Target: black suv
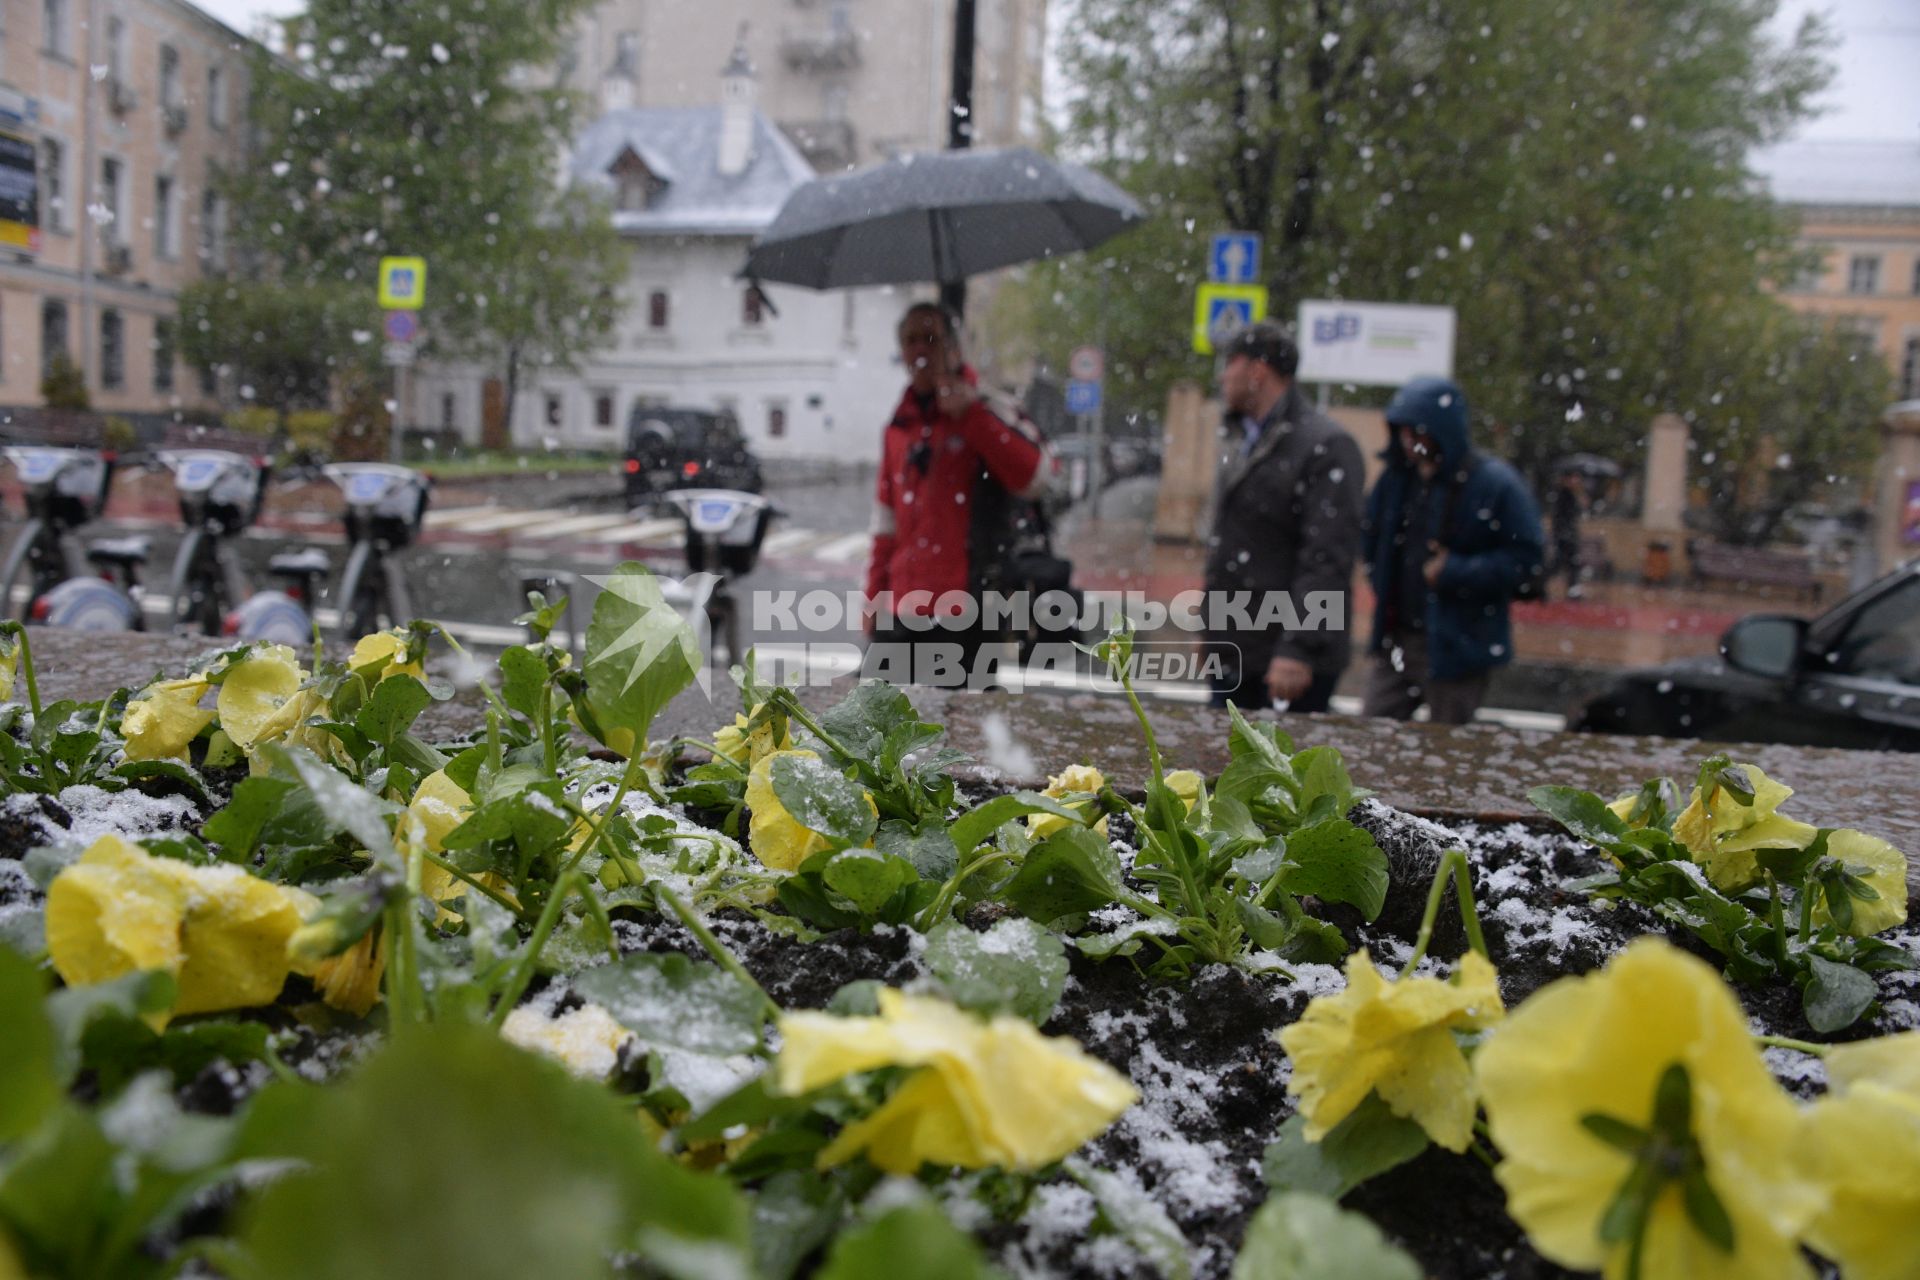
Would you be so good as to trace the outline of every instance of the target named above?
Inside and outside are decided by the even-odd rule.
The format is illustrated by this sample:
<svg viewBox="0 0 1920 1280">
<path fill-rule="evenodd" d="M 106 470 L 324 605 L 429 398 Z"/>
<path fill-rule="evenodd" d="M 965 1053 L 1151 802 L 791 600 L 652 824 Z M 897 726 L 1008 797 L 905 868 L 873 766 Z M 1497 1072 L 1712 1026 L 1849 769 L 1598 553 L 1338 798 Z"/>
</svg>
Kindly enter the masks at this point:
<svg viewBox="0 0 1920 1280">
<path fill-rule="evenodd" d="M 630 418 L 624 467 L 627 501 L 637 506 L 668 490 L 682 488 L 716 488 L 760 493 L 763 483 L 760 465 L 743 438 L 733 416 L 699 409 L 636 406 Z"/>
<path fill-rule="evenodd" d="M 1920 752 L 1920 559 L 1915 559 L 1812 620 L 1760 613 L 1740 620 L 1722 638 L 1719 657 L 1689 659 L 1625 676 L 1616 687 L 1592 701 L 1570 726 L 1577 729 L 1709 739 L 1726 742 L 1760 742 Z"/>
</svg>

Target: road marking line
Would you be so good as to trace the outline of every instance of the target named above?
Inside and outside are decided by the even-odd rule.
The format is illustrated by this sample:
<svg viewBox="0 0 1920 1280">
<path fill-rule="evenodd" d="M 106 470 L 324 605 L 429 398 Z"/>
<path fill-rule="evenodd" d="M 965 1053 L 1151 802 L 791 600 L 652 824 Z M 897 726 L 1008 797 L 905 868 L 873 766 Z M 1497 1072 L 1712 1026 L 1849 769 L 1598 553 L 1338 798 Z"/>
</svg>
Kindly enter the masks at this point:
<svg viewBox="0 0 1920 1280">
<path fill-rule="evenodd" d="M 871 549 L 872 536 L 869 532 L 862 532 L 844 536 L 814 550 L 811 554 L 816 559 L 832 561 L 851 561 L 865 554 Z"/>
<path fill-rule="evenodd" d="M 578 535 L 619 526 L 630 521 L 627 513 L 600 513 L 572 517 L 524 531 L 528 537 L 553 538 Z"/>
<path fill-rule="evenodd" d="M 455 526 L 486 518 L 508 509 L 493 505 L 480 505 L 446 509 L 434 509 L 427 512 L 424 519 L 425 527 L 434 528 Z"/>
<path fill-rule="evenodd" d="M 523 528 L 550 520 L 553 513 L 541 510 L 506 509 L 486 518 L 468 521 L 446 531 L 465 534 L 502 532 Z"/>
<path fill-rule="evenodd" d="M 669 538 L 676 538 L 683 533 L 685 526 L 681 519 L 676 517 L 645 520 L 597 532 L 592 540 L 616 543 L 636 543 L 646 545 L 664 545 Z"/>
<path fill-rule="evenodd" d="M 808 544 L 827 536 L 815 530 L 803 528 L 791 528 L 769 535 L 762 543 L 762 554 L 779 554 L 803 544 Z"/>
</svg>

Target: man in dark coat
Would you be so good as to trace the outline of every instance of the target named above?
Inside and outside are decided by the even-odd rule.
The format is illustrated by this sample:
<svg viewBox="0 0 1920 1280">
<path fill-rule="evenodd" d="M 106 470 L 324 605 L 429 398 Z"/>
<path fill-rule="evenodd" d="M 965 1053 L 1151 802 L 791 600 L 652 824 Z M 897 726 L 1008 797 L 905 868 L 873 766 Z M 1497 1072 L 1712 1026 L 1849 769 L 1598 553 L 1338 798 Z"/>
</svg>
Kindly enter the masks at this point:
<svg viewBox="0 0 1920 1280">
<path fill-rule="evenodd" d="M 1484 697 L 1493 668 L 1511 661 L 1513 645 L 1508 605 L 1522 584 L 1542 578 L 1543 539 L 1535 501 L 1514 468 L 1471 447 L 1468 408 L 1463 391 L 1449 379 L 1423 376 L 1403 385 L 1385 409 L 1390 433 L 1386 468 L 1367 499 L 1364 552 L 1376 598 L 1370 671 L 1363 713 L 1407 720 L 1424 701 L 1435 721 L 1458 724 L 1470 721 Z"/>
<path fill-rule="evenodd" d="M 1294 382 L 1299 352 L 1283 328 L 1263 321 L 1242 331 L 1226 346 L 1221 388 L 1232 449 L 1219 479 L 1205 578 L 1210 616 L 1207 655 L 1225 657 L 1228 669 L 1212 675 L 1215 705 L 1283 705 L 1291 711 L 1324 711 L 1351 654 L 1349 597 L 1359 540 L 1364 471 L 1360 448 L 1344 430 L 1309 405 Z M 1246 621 L 1216 616 L 1222 603 L 1245 592 Z"/>
</svg>

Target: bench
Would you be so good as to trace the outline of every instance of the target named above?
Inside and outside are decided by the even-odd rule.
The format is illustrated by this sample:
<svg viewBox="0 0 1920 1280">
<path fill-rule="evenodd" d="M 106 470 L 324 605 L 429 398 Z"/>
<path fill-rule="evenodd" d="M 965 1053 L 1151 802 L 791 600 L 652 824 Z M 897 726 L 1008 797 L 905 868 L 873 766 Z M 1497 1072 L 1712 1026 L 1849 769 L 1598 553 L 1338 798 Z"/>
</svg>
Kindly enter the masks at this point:
<svg viewBox="0 0 1920 1280">
<path fill-rule="evenodd" d="M 1813 567 L 1810 556 L 1803 552 L 1732 546 L 1704 540 L 1694 540 L 1688 548 L 1692 578 L 1697 585 L 1712 581 L 1728 582 L 1743 586 L 1776 587 L 1809 593 L 1812 601 L 1819 602 L 1823 585 Z"/>
</svg>

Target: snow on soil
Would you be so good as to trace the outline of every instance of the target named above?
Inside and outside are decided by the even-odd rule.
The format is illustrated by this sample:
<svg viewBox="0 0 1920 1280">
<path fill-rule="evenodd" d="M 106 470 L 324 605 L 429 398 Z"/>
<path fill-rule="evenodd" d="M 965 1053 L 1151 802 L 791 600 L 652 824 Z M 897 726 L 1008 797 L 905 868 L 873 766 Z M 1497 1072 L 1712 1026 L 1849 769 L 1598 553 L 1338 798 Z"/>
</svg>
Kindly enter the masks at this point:
<svg viewBox="0 0 1920 1280">
<path fill-rule="evenodd" d="M 108 791 L 89 783 L 65 788 L 53 798 L 70 818 L 70 825 L 62 826 L 48 815 L 39 795 L 19 793 L 6 797 L 0 812 L 38 829 L 40 843 L 74 842 L 83 847 L 110 833 L 134 841 L 197 827 L 201 816 L 193 800 L 181 795 L 155 797 L 136 790 Z"/>
</svg>

